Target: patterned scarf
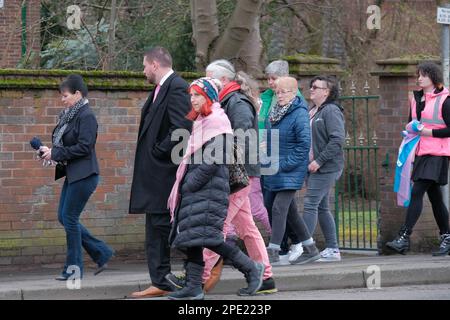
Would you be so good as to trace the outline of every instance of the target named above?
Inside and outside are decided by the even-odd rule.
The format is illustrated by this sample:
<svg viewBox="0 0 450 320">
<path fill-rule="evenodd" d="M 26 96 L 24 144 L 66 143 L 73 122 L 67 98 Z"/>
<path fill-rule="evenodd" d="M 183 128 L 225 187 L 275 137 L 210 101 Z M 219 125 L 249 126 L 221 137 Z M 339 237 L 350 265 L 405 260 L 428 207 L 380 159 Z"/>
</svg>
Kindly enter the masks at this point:
<svg viewBox="0 0 450 320">
<path fill-rule="evenodd" d="M 273 125 L 279 122 L 285 115 L 290 108 L 295 99 L 294 97 L 294 99 L 284 106 L 280 106 L 278 102 L 275 107 L 272 108 L 269 115 L 269 119 L 272 125 Z"/>
<path fill-rule="evenodd" d="M 61 111 L 58 117 L 58 122 L 55 130 L 53 136 L 53 146 L 59 147 L 63 147 L 62 137 L 66 129 L 69 122 L 76 116 L 79 111 L 84 105 L 88 103 L 88 99 L 83 98 L 78 101 L 71 107 L 65 109 Z"/>
</svg>

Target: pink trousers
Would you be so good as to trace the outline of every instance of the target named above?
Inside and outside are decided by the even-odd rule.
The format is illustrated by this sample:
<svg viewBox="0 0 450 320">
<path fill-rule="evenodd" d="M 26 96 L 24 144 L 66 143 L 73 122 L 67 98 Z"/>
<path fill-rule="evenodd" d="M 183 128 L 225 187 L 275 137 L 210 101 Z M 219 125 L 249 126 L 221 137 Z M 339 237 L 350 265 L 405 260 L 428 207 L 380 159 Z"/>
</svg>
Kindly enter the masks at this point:
<svg viewBox="0 0 450 320">
<path fill-rule="evenodd" d="M 265 266 L 264 279 L 272 278 L 272 268 L 269 262 L 267 251 L 264 241 L 259 231 L 254 222 L 251 212 L 251 207 L 249 197 L 251 186 L 247 186 L 247 187 L 235 193 L 230 195 L 228 211 L 223 230 L 224 239 L 232 223 L 235 227 L 238 237 L 243 240 L 250 258 L 255 261 L 263 263 Z M 204 249 L 203 256 L 205 264 L 203 276 L 203 282 L 205 282 L 210 276 L 212 269 L 219 259 L 220 256 L 208 249 Z"/>
<path fill-rule="evenodd" d="M 254 220 L 260 222 L 268 235 L 270 236 L 272 232 L 267 210 L 264 205 L 264 201 L 261 188 L 261 183 L 259 177 L 250 177 L 250 187 L 251 187 L 249 196 L 251 208 L 251 212 L 253 216 Z M 237 236 L 236 231 L 234 225 L 231 225 L 226 235 L 228 239 L 228 237 L 232 237 L 236 238 Z"/>
</svg>

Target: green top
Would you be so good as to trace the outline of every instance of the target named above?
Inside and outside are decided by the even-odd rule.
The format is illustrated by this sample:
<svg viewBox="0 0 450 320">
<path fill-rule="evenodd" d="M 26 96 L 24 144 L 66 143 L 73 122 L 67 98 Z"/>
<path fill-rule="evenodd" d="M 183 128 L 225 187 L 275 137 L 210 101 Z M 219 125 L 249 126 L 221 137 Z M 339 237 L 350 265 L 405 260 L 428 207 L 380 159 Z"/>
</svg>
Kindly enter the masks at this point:
<svg viewBox="0 0 450 320">
<path fill-rule="evenodd" d="M 269 88 L 261 94 L 262 105 L 259 113 L 258 122 L 258 126 L 259 130 L 264 129 L 265 129 L 265 123 L 266 119 L 268 116 L 271 109 L 276 103 L 276 97 L 273 90 Z M 303 100 L 304 98 L 302 94 L 299 89 L 297 92 L 297 96 L 301 97 Z"/>
</svg>

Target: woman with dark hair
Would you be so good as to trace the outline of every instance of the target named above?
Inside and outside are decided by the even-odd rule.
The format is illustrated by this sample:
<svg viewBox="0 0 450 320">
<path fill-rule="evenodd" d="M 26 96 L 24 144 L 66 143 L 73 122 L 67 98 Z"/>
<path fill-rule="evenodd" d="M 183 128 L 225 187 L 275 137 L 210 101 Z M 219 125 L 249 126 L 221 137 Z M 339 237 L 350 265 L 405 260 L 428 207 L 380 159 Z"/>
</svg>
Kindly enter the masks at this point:
<svg viewBox="0 0 450 320">
<path fill-rule="evenodd" d="M 87 202 L 97 186 L 99 179 L 99 168 L 95 151 L 98 124 L 95 116 L 86 98 L 88 91 L 80 75 L 70 75 L 60 84 L 61 99 L 65 107 L 59 116 L 58 122 L 52 134 L 52 148 L 42 146 L 39 150 L 43 152 L 42 159 L 56 163 L 55 180 L 66 177 L 62 188 L 58 212 L 58 220 L 63 225 L 66 232 L 67 252 L 66 262 L 61 275 L 56 280 L 67 280 L 74 271 L 76 277 L 82 278 L 83 273 L 83 261 L 82 246 L 98 266 L 95 275 L 103 271 L 106 267 L 108 262 L 113 255 L 113 250 L 102 241 L 92 236 L 89 232 L 79 221 L 80 216 Z"/>
<path fill-rule="evenodd" d="M 340 176 L 344 167 L 343 148 L 345 137 L 343 109 L 337 102 L 339 91 L 336 81 L 332 78 L 325 76 L 317 76 L 310 81 L 310 98 L 314 104 L 309 112 L 311 129 L 311 148 L 309 154 L 308 176 L 306 181 L 307 189 L 304 199 L 304 212 L 303 217 L 310 233 L 314 234 L 318 220 L 325 239 L 326 247 L 321 253 L 321 261 L 341 261 L 338 245 L 334 218 L 329 209 L 329 194 L 336 181 Z"/>
<path fill-rule="evenodd" d="M 450 240 L 449 213 L 444 203 L 440 187 L 448 183 L 448 173 L 450 150 L 450 102 L 448 89 L 443 86 L 442 72 L 439 66 L 431 62 L 426 62 L 419 65 L 417 70 L 418 84 L 421 89 L 420 91 L 413 91 L 413 96 L 410 101 L 409 122 L 416 120 L 421 122 L 424 128 L 419 133 L 420 139 L 416 148 L 412 174 L 411 178 L 413 182 L 410 204 L 407 210 L 405 222 L 394 240 L 386 243 L 387 247 L 403 254 L 410 249 L 410 236 L 423 208 L 423 197 L 426 192 L 432 205 L 434 216 L 439 228 L 441 238 L 439 251 L 432 253 L 436 256 L 447 255 L 450 251 Z"/>
<path fill-rule="evenodd" d="M 188 146 L 176 174 L 176 180 L 171 192 L 168 202 L 173 222 L 169 240 L 172 247 L 180 249 L 186 252 L 187 258 L 185 266 L 186 280 L 181 289 L 169 294 L 167 298 L 175 300 L 200 300 L 204 298 L 202 279 L 204 268 L 203 249 L 206 248 L 231 261 L 232 265 L 244 274 L 248 285 L 246 289 L 249 295 L 253 295 L 261 287 L 265 268 L 263 264 L 254 262 L 237 247 L 228 245 L 224 240 L 223 229 L 228 210 L 230 189 L 227 150 L 232 150 L 226 143 L 233 143 L 233 132 L 230 121 L 218 101 L 219 93 L 214 78 L 201 78 L 191 83 L 189 91 L 193 110 L 187 115 L 189 119 L 194 120 L 192 133 L 189 139 Z M 170 281 L 170 273 L 165 277 Z"/>
</svg>

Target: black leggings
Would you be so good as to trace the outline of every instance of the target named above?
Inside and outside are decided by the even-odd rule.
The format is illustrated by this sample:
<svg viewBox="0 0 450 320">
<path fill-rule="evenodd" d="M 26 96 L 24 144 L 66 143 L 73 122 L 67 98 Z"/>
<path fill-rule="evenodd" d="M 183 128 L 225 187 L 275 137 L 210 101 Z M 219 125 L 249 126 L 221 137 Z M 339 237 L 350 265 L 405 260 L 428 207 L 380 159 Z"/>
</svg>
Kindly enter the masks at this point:
<svg viewBox="0 0 450 320">
<path fill-rule="evenodd" d="M 203 253 L 203 247 L 199 246 L 197 247 L 191 247 L 187 248 L 186 254 L 187 256 L 187 262 L 191 262 L 200 265 L 204 266 Z M 233 252 L 233 247 L 224 242 L 217 246 L 212 246 L 204 247 L 212 251 L 225 258 L 228 258 Z"/>
<path fill-rule="evenodd" d="M 432 208 L 435 219 L 440 230 L 440 235 L 449 233 L 449 214 L 447 209 L 444 204 L 440 185 L 431 180 L 419 180 L 413 183 L 410 206 L 408 207 L 405 225 L 411 232 L 420 217 L 423 207 L 423 198 L 426 191 L 432 206 Z"/>
</svg>

